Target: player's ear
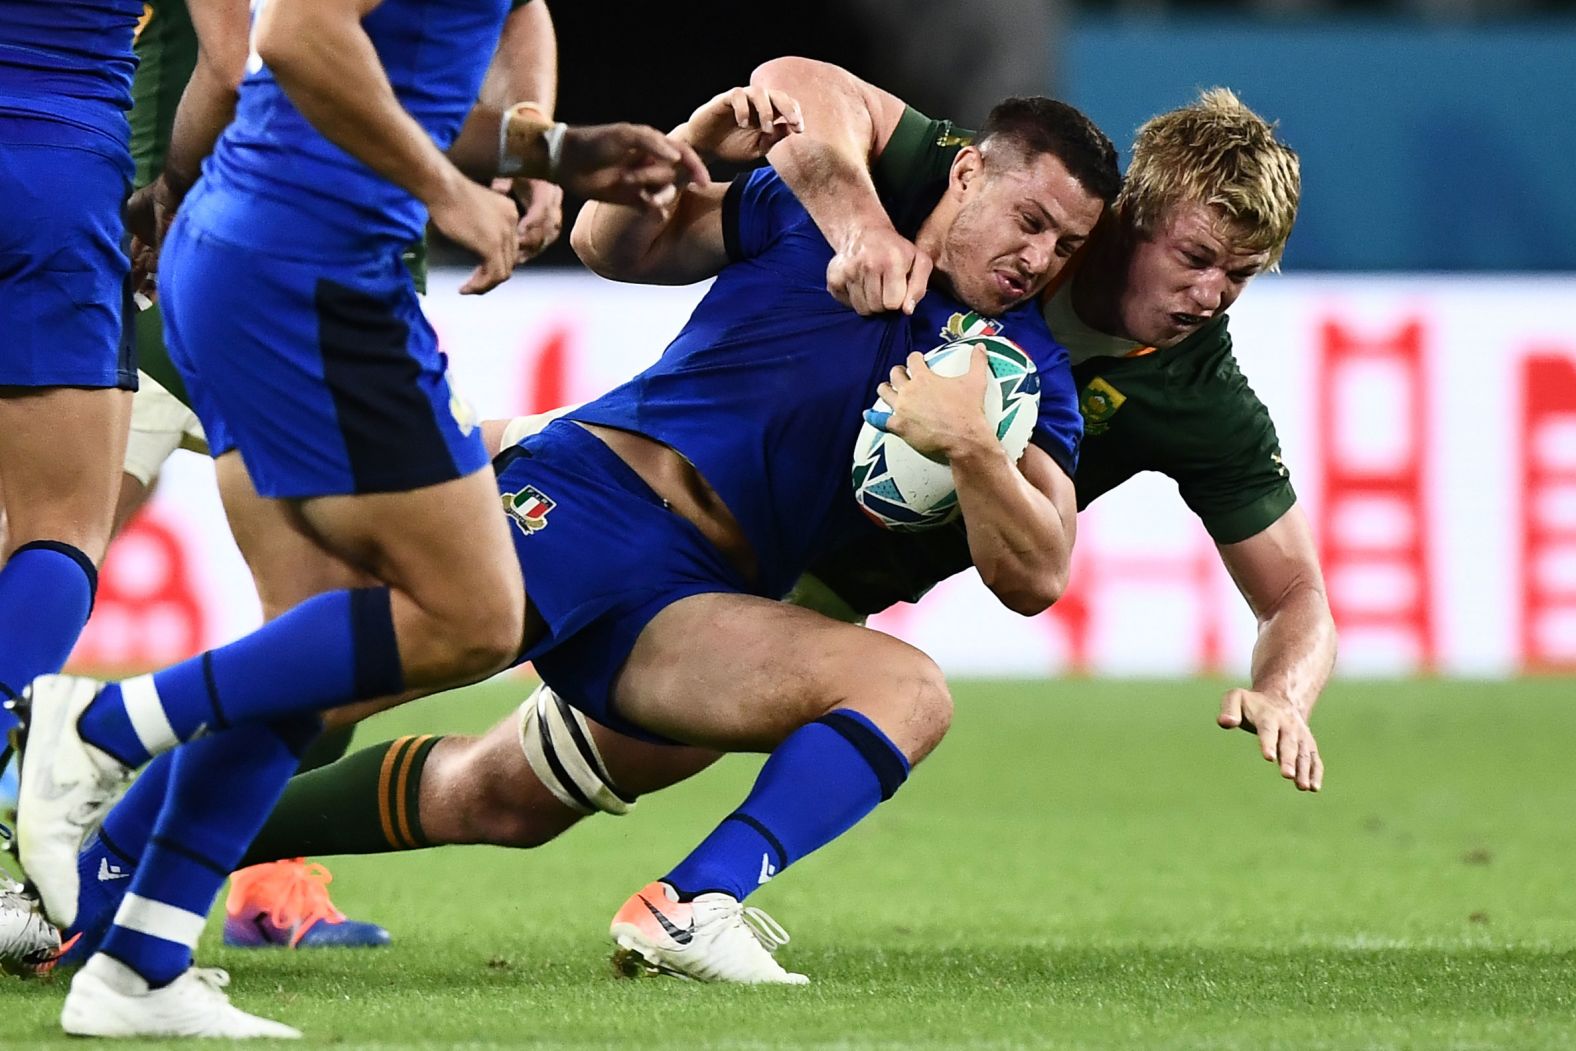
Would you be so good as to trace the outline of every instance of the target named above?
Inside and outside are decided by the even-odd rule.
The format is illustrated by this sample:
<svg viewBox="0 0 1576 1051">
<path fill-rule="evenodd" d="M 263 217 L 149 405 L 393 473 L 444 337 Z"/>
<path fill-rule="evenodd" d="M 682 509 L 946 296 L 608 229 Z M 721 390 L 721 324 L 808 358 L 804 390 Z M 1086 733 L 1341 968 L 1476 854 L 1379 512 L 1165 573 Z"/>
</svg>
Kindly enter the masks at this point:
<svg viewBox="0 0 1576 1051">
<path fill-rule="evenodd" d="M 949 179 L 952 190 L 967 191 L 981 175 L 983 167 L 983 155 L 977 147 L 970 145 L 962 148 L 954 159 L 950 170 Z"/>
</svg>

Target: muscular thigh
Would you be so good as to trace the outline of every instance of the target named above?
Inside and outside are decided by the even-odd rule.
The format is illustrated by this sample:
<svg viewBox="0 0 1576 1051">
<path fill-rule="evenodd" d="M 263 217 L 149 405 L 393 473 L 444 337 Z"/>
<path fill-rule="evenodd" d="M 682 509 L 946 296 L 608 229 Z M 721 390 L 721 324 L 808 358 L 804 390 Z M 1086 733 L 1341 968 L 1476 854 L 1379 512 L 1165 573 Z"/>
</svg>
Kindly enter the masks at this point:
<svg viewBox="0 0 1576 1051">
<path fill-rule="evenodd" d="M 769 751 L 798 728 L 839 707 L 857 708 L 876 715 L 900 748 L 905 746 L 911 709 L 935 706 L 910 704 L 935 688 L 940 676 L 926 656 L 893 637 L 781 602 L 734 594 L 704 594 L 683 599 L 664 609 L 646 626 L 614 684 L 614 704 L 622 717 L 672 740 L 714 749 Z M 916 741 L 930 735 L 916 728 Z"/>
<path fill-rule="evenodd" d="M 493 473 L 485 469 L 459 479 L 407 492 L 323 497 L 304 502 L 301 512 L 314 533 L 339 556 L 406 594 L 430 612 L 477 603 L 480 596 L 502 591 L 518 595 L 524 587 Z"/>
<path fill-rule="evenodd" d="M 347 587 L 373 586 L 376 582 L 368 575 L 324 547 L 290 503 L 260 496 L 253 486 L 239 453 L 232 450 L 216 459 L 216 471 L 222 500 L 235 540 L 253 576 L 266 618 L 270 619 L 316 594 Z"/>
</svg>

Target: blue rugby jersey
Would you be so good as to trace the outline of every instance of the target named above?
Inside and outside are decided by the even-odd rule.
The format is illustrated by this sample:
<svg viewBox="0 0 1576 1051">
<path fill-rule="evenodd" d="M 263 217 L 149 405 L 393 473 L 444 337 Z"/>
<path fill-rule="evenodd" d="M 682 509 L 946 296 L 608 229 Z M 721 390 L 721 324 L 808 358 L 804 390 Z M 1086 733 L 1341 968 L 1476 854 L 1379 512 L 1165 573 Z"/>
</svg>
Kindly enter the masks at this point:
<svg viewBox="0 0 1576 1051">
<path fill-rule="evenodd" d="M 945 332 L 969 309 L 934 286 L 911 317 L 895 313 L 866 319 L 835 301 L 824 286 L 832 250 L 786 185 L 769 166 L 737 179 L 724 204 L 724 229 L 731 260 L 658 362 L 618 388 L 570 413 L 570 418 L 640 433 L 675 449 L 694 464 L 734 514 L 759 560 L 761 595 L 785 595 L 813 558 L 873 527 L 859 511 L 852 494 L 850 468 L 863 411 L 876 399 L 876 387 L 913 351 L 925 352 L 952 340 Z M 1016 342 L 1036 363 L 1042 386 L 1039 419 L 1032 439 L 1072 475 L 1083 430 L 1067 353 L 1053 338 L 1033 300 L 996 319 L 1002 336 Z"/>
<path fill-rule="evenodd" d="M 130 85 L 136 64 L 132 46 L 136 24 L 143 11 L 141 0 L 5 0 L 0 6 L 0 114 L 38 117 L 98 131 L 124 146 L 130 138 L 124 113 L 131 107 Z"/>
<path fill-rule="evenodd" d="M 299 112 L 254 53 L 240 91 L 236 117 L 204 166 L 204 177 L 182 210 L 202 229 L 236 245 L 280 252 L 298 258 L 340 258 L 402 248 L 422 238 L 428 215 L 424 204 L 324 138 Z M 451 145 L 476 99 L 510 7 L 510 0 L 385 0 L 362 20 L 400 103 L 442 150 Z"/>
</svg>

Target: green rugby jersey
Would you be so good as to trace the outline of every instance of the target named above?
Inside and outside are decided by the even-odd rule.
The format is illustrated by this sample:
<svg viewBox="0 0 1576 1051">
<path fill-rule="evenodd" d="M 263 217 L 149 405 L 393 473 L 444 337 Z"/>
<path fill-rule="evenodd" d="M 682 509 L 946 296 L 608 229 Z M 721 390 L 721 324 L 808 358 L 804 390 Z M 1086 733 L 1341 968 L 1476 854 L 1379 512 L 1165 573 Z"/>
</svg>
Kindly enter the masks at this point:
<svg viewBox="0 0 1576 1051">
<path fill-rule="evenodd" d="M 132 87 L 133 106 L 129 116 L 132 155 L 135 163 L 134 185 L 139 188 L 153 182 L 163 170 L 171 139 L 174 118 L 181 96 L 195 69 L 198 53 L 198 40 L 189 15 L 186 0 L 145 0 L 143 17 L 133 46 L 139 60 Z M 136 329 L 139 368 L 162 384 L 188 406 L 190 399 L 179 374 L 170 361 L 163 342 L 161 313 L 156 307 L 140 311 Z M 418 292 L 426 292 L 427 266 L 427 245 L 424 239 L 407 248 L 404 258 Z M 511 0 L 511 13 L 533 0 Z"/>
<path fill-rule="evenodd" d="M 170 141 L 176 108 L 197 61 L 198 43 L 184 0 L 146 0 L 143 20 L 133 46 L 138 60 L 132 88 L 133 107 L 129 115 L 131 131 L 131 149 L 135 165 L 134 184 L 139 188 L 152 182 L 162 172 Z"/>
<path fill-rule="evenodd" d="M 162 170 L 169 146 L 175 112 L 184 89 L 194 70 L 198 53 L 198 43 L 185 0 L 145 0 L 144 18 L 138 32 L 134 47 L 138 60 L 132 91 L 133 105 L 129 118 L 131 127 L 131 148 L 136 167 L 135 185 L 141 187 L 153 181 Z M 511 0 L 511 11 L 523 6 L 532 0 Z"/>
<path fill-rule="evenodd" d="M 1220 316 L 1174 347 L 1123 357 L 1133 346 L 1086 330 L 1070 311 L 1071 279 L 1046 298 L 1046 314 L 1052 330 L 1071 350 L 1086 431 L 1074 480 L 1079 509 L 1143 471 L 1156 471 L 1174 479 L 1182 498 L 1218 544 L 1245 540 L 1271 525 L 1296 501 L 1269 413 L 1240 372 L 1232 353 L 1227 317 Z M 858 613 L 871 614 L 899 601 L 915 601 L 937 582 L 972 565 L 964 529 L 960 522 L 925 532 L 877 534 L 821 560 L 811 572 Z M 912 238 L 944 192 L 952 159 L 974 134 L 908 109 L 874 168 L 874 178 L 883 203 L 899 231 Z"/>
</svg>

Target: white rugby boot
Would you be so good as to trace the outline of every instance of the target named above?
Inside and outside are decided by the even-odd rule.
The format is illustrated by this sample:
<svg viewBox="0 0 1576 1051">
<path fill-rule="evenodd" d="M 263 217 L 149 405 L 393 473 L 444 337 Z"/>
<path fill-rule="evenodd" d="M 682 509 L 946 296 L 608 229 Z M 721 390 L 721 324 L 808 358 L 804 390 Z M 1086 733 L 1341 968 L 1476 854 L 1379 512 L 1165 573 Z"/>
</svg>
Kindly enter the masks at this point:
<svg viewBox="0 0 1576 1051">
<path fill-rule="evenodd" d="M 60 939 L 56 929 L 44 916 L 37 900 L 25 893 L 22 885 L 8 879 L 0 869 L 0 971 L 13 974 L 27 975 L 36 974 L 54 959 L 60 949 Z"/>
<path fill-rule="evenodd" d="M 77 858 L 85 839 L 129 786 L 133 770 L 80 738 L 77 721 L 104 685 L 96 680 L 70 676 L 42 676 L 31 684 L 18 797 L 18 842 L 20 863 L 40 895 L 47 916 L 62 928 L 71 926 L 77 915 L 78 884 Z"/>
<path fill-rule="evenodd" d="M 790 941 L 787 932 L 761 909 L 743 906 L 739 901 L 723 893 L 700 894 L 690 902 L 678 902 L 676 893 L 666 884 L 656 880 L 631 897 L 614 916 L 609 932 L 620 947 L 612 958 L 616 969 L 623 975 L 664 974 L 707 982 L 802 985 L 810 983 L 807 976 L 786 971 L 773 957 L 774 950 Z"/>
<path fill-rule="evenodd" d="M 192 967 L 169 985 L 151 991 L 144 980 L 124 964 L 100 953 L 91 957 L 74 978 L 62 1009 L 61 1024 L 68 1035 L 102 1037 L 188 1037 L 234 1039 L 262 1038 L 299 1039 L 303 1034 L 289 1026 L 249 1014 L 233 1006 L 223 989 L 230 983 L 226 971 Z"/>
</svg>

